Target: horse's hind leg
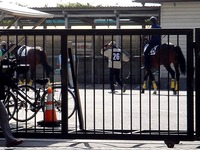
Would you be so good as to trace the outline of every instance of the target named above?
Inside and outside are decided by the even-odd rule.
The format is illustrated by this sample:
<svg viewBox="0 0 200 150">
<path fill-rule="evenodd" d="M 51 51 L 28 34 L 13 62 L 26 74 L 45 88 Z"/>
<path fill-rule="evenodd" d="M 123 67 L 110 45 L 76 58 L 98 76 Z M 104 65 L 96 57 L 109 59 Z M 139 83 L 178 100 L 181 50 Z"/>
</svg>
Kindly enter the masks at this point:
<svg viewBox="0 0 200 150">
<path fill-rule="evenodd" d="M 147 85 L 148 71 L 145 71 L 143 85 L 142 86 L 141 93 L 144 93 L 146 89 Z"/>
<path fill-rule="evenodd" d="M 170 73 L 172 79 L 171 79 L 170 83 L 170 87 L 175 93 L 175 71 L 170 67 L 172 66 L 165 66 L 166 70 Z"/>
<path fill-rule="evenodd" d="M 157 86 L 155 80 L 155 78 L 151 70 L 149 72 L 149 76 L 153 86 L 154 91 L 153 94 L 156 94 L 157 90 Z"/>
<path fill-rule="evenodd" d="M 175 65 L 176 78 L 175 91 L 176 93 L 179 89 L 179 83 L 180 73 L 178 67 L 178 65 Z M 176 94 L 175 92 L 174 94 Z"/>
<path fill-rule="evenodd" d="M 149 72 L 152 70 L 148 69 L 146 71 L 145 69 L 144 79 L 142 87 L 141 93 L 144 93 L 147 87 L 147 81 L 149 74 Z"/>
</svg>

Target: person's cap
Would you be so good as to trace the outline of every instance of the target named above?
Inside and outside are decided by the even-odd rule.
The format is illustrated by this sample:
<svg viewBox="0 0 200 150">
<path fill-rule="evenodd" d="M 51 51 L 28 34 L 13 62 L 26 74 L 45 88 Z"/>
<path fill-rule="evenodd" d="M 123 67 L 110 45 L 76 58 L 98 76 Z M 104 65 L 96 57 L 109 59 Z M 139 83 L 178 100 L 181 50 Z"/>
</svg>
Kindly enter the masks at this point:
<svg viewBox="0 0 200 150">
<path fill-rule="evenodd" d="M 151 16 L 149 20 L 152 21 L 157 21 L 157 18 L 154 16 L 152 16 L 152 18 Z"/>
<path fill-rule="evenodd" d="M 0 43 L 2 46 L 7 45 L 6 41 L 3 41 Z"/>
</svg>

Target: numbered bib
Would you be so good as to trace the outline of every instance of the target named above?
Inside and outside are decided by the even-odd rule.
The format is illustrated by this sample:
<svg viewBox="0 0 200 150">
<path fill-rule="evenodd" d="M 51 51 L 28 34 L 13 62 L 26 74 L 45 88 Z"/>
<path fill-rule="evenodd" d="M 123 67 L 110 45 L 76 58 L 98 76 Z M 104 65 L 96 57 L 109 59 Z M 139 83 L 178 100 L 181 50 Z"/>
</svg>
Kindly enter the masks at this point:
<svg viewBox="0 0 200 150">
<path fill-rule="evenodd" d="M 113 52 L 113 61 L 120 61 L 121 59 L 121 53 L 119 52 Z"/>
</svg>

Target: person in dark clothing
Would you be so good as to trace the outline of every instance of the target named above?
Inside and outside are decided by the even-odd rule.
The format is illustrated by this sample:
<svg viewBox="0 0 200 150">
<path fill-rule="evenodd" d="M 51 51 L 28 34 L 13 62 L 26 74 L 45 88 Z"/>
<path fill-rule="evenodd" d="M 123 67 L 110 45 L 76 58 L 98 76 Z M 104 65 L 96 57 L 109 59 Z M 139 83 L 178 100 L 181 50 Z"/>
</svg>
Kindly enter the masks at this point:
<svg viewBox="0 0 200 150">
<path fill-rule="evenodd" d="M 16 139 L 13 135 L 11 129 L 9 125 L 9 121 L 7 112 L 3 103 L 3 101 L 5 98 L 5 86 L 7 86 L 11 88 L 16 89 L 18 88 L 14 81 L 8 76 L 0 69 L 0 119 L 1 119 L 0 121 L 0 125 L 4 136 L 6 140 L 6 146 L 9 147 L 13 147 L 18 145 L 22 143 L 24 141 L 20 139 Z"/>
<path fill-rule="evenodd" d="M 151 35 L 150 39 L 148 44 L 149 44 L 145 51 L 144 50 L 145 64 L 145 68 L 148 69 L 149 69 L 150 65 L 149 63 L 150 63 L 149 59 L 149 55 L 150 51 L 153 47 L 157 45 L 161 45 L 161 36 L 159 35 Z M 150 20 L 152 23 L 151 29 L 157 29 L 161 28 L 157 23 L 157 18 L 153 16 L 150 18 Z"/>
</svg>

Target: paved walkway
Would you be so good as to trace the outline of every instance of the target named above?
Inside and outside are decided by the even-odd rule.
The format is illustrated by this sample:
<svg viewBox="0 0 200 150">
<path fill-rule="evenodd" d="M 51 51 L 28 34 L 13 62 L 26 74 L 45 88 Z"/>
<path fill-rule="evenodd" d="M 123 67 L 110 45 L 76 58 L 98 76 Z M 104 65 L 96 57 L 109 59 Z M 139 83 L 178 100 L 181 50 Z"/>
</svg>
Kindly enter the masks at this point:
<svg viewBox="0 0 200 150">
<path fill-rule="evenodd" d="M 162 141 L 151 141 L 145 140 L 141 141 L 133 140 L 103 140 L 73 139 L 24 139 L 24 143 L 22 143 L 19 147 L 11 148 L 6 148 L 4 139 L 2 137 L 0 140 L 0 150 L 5 150 L 3 149 L 12 150 L 12 149 L 19 150 L 27 149 L 30 150 L 54 150 L 67 149 L 74 150 L 79 149 L 110 150 L 121 150 L 125 149 L 142 150 L 167 150 L 169 149 L 166 144 Z M 149 103 L 145 102 L 147 101 L 150 94 L 147 92 L 139 98 L 139 90 L 134 90 L 130 92 L 128 89 L 127 92 L 121 96 L 127 101 L 124 101 L 123 107 L 126 111 L 122 113 L 134 114 L 133 122 L 138 122 L 142 117 L 144 121 L 149 120 L 144 117 L 148 117 L 149 109 L 142 109 L 144 114 L 140 116 L 139 110 L 138 103 L 144 108 L 149 108 Z M 95 90 L 95 94 L 92 89 L 87 91 L 87 98 L 84 100 L 84 91 L 80 91 L 83 103 L 87 100 L 87 108 L 88 106 L 87 112 L 93 112 L 94 101 L 94 97 L 97 99 L 95 105 L 98 106 L 95 110 L 96 114 L 96 120 L 99 119 L 97 114 L 102 112 L 102 96 L 104 96 L 105 104 L 107 111 L 111 110 L 110 106 L 112 106 L 112 94 L 108 94 L 108 90 L 105 90 L 105 95 L 102 94 L 102 90 Z M 158 98 L 160 98 L 160 106 L 162 106 L 162 113 L 160 114 L 162 118 L 160 128 L 162 129 L 166 129 L 166 119 L 164 118 L 168 111 L 168 103 L 170 100 L 171 104 L 177 104 L 176 96 L 171 95 L 169 100 L 167 96 L 169 94 L 162 90 L 160 97 L 157 95 L 152 95 L 151 98 L 151 113 L 155 116 L 154 119 L 156 119 L 157 108 L 158 104 Z M 186 113 L 186 93 L 182 91 L 180 94 L 181 98 L 181 102 L 178 107 L 180 116 L 179 119 L 184 120 L 180 122 L 179 126 L 182 129 L 187 129 L 185 119 L 187 115 Z M 178 150 L 187 150 L 200 149 L 200 141 L 181 141 L 180 143 L 175 145 L 173 149 Z M 119 94 L 114 95 L 115 100 L 114 102 L 116 111 L 114 116 L 118 116 L 120 109 L 116 109 L 122 105 L 120 91 Z M 174 116 L 176 121 L 177 113 L 177 105 L 171 105 L 170 108 L 171 120 Z M 90 117 L 91 114 L 87 113 L 87 128 L 92 129 L 93 123 L 93 117 Z M 134 104 L 131 112 L 128 111 L 129 106 L 131 97 Z M 143 128 L 148 129 L 148 122 L 142 122 Z M 125 124 L 129 125 L 129 119 L 124 118 L 124 124 Z M 134 124 L 134 129 L 140 129 L 138 126 L 141 124 Z M 115 123 L 116 129 L 120 124 L 120 120 Z M 152 128 L 157 127 L 156 124 L 151 123 Z M 96 123 L 96 127 L 101 127 L 101 124 Z M 110 120 L 106 120 L 107 124 L 110 125 Z M 170 124 L 170 128 L 174 127 L 174 124 Z M 124 115 L 127 117 L 130 115 Z M 126 126 L 124 125 L 124 129 Z M 109 129 L 109 125 L 107 128 Z M 39 116 L 36 117 L 39 118 Z"/>
<path fill-rule="evenodd" d="M 144 141 L 116 140 L 81 140 L 61 139 L 24 139 L 24 143 L 17 147 L 11 148 L 4 147 L 4 139 L 0 138 L 0 150 L 5 150 L 3 149 L 12 150 L 21 150 L 25 149 L 32 150 L 32 149 L 39 150 L 41 149 L 46 150 L 53 150 L 68 149 L 72 150 L 77 149 L 90 149 L 101 150 L 99 149 L 106 150 L 119 150 L 124 149 L 129 150 L 127 149 L 142 150 L 160 150 L 160 149 L 164 150 L 168 150 L 169 148 L 165 145 L 163 141 Z M 180 144 L 176 144 L 173 149 L 176 150 L 187 150 L 200 149 L 200 141 L 181 141 Z"/>
</svg>

